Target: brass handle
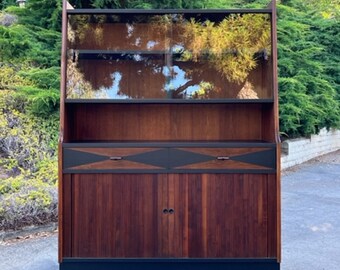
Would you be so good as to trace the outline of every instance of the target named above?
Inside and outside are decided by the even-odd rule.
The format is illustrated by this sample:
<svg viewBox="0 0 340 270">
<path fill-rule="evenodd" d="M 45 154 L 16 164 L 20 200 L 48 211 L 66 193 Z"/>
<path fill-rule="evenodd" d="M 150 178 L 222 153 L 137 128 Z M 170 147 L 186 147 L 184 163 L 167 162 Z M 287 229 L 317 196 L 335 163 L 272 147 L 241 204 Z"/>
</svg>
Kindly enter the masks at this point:
<svg viewBox="0 0 340 270">
<path fill-rule="evenodd" d="M 216 158 L 218 159 L 216 160 L 227 160 L 231 159 L 227 156 L 220 156 Z"/>
<path fill-rule="evenodd" d="M 118 161 L 123 159 L 123 157 L 115 156 L 114 156 L 109 158 L 111 159 L 109 160 Z"/>
</svg>

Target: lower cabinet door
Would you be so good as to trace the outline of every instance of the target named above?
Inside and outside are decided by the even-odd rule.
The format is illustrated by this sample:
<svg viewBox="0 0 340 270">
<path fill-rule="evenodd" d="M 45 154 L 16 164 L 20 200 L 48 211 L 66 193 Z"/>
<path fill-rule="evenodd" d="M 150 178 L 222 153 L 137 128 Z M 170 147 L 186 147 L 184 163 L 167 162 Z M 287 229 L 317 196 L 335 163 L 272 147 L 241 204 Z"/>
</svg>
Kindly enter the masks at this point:
<svg viewBox="0 0 340 270">
<path fill-rule="evenodd" d="M 174 209 L 174 214 L 169 216 L 169 256 L 175 257 L 206 258 L 243 258 L 268 257 L 268 224 L 267 198 L 268 192 L 267 187 L 268 175 L 254 174 L 169 174 L 169 187 L 168 202 L 169 208 Z"/>
<path fill-rule="evenodd" d="M 114 258 L 224 258 L 263 258 L 268 257 L 270 243 L 268 223 L 268 186 L 269 176 L 264 174 L 104 174 L 72 174 L 71 179 L 71 209 L 70 213 L 71 225 L 71 257 Z"/>
<path fill-rule="evenodd" d="M 162 223 L 161 217 L 162 211 L 161 200 L 163 179 L 167 175 L 159 175 L 151 174 L 147 175 L 131 174 L 73 174 L 71 178 L 72 184 L 72 208 L 71 257 L 90 257 L 94 258 L 115 257 L 123 258 L 128 257 L 158 257 L 161 244 L 161 240 L 160 235 L 164 234 L 163 230 L 166 229 Z"/>
</svg>

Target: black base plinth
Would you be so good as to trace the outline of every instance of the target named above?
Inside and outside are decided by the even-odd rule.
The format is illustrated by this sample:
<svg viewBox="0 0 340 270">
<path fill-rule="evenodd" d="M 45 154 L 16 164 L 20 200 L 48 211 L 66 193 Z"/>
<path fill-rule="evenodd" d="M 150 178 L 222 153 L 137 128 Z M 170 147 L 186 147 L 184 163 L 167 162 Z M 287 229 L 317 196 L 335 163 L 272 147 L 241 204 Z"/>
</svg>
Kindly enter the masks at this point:
<svg viewBox="0 0 340 270">
<path fill-rule="evenodd" d="M 276 259 L 105 259 L 65 258 L 60 265 L 60 270 L 147 270 L 220 270 L 280 270 L 280 265 Z"/>
</svg>

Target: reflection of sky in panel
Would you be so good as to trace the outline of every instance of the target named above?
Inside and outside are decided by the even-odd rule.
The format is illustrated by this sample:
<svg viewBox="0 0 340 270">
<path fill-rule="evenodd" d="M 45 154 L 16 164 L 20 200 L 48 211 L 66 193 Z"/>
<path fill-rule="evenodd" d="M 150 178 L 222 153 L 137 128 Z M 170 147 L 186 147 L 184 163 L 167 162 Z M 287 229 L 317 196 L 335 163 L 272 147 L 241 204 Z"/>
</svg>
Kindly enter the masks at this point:
<svg viewBox="0 0 340 270">
<path fill-rule="evenodd" d="M 177 89 L 186 83 L 190 81 L 189 79 L 185 78 L 185 71 L 184 71 L 177 66 L 172 67 L 173 71 L 171 72 L 167 66 L 163 66 L 163 75 L 167 78 L 169 78 L 163 88 L 167 91 L 172 91 Z M 191 97 L 193 93 L 199 90 L 199 85 L 194 85 L 186 88 L 184 92 L 183 91 L 184 96 L 189 97 Z M 172 72 L 173 76 L 170 76 Z"/>
<path fill-rule="evenodd" d="M 102 88 L 98 89 L 102 92 L 105 92 L 108 96 L 108 98 L 117 99 L 129 99 L 129 96 L 125 95 L 119 94 L 118 93 L 120 89 L 119 85 L 122 78 L 122 74 L 120 72 L 116 71 L 110 75 L 113 81 L 113 85 L 109 88 Z"/>
<path fill-rule="evenodd" d="M 139 46 L 141 45 L 141 41 L 142 41 L 140 37 L 139 37 L 137 38 L 136 39 L 134 45 L 138 47 Z"/>
<path fill-rule="evenodd" d="M 168 66 L 164 66 L 161 68 L 154 69 L 154 73 L 162 73 L 166 79 L 166 83 L 164 84 L 163 89 L 159 89 L 159 91 L 165 91 L 169 92 L 174 91 L 185 84 L 191 80 L 185 78 L 186 72 L 176 65 L 172 67 L 172 72 Z M 101 95 L 105 94 L 108 95 L 108 98 L 117 99 L 132 99 L 127 95 L 125 95 L 120 92 L 120 82 L 122 79 L 122 72 L 117 71 L 113 73 L 112 72 L 111 76 L 113 83 L 111 87 L 107 88 L 100 88 L 97 95 Z M 196 85 L 192 85 L 188 87 L 181 93 L 184 98 L 191 98 L 194 93 L 200 89 L 200 87 L 197 83 Z M 137 54 L 133 55 L 133 61 L 144 61 L 143 57 Z M 143 70 L 138 70 L 139 74 Z"/>
<path fill-rule="evenodd" d="M 127 30 L 127 34 L 128 32 L 127 38 L 130 38 L 132 36 L 134 29 L 133 25 L 129 24 L 126 24 Z"/>
<path fill-rule="evenodd" d="M 150 50 L 155 47 L 155 46 L 159 44 L 159 42 L 155 41 L 148 41 L 147 45 L 147 49 Z"/>
<path fill-rule="evenodd" d="M 133 60 L 136 61 L 143 61 L 143 58 L 140 56 L 142 55 L 136 54 L 134 55 L 133 56 Z"/>
<path fill-rule="evenodd" d="M 185 50 L 183 49 L 185 49 L 183 45 L 177 44 L 176 44 L 172 46 L 171 51 L 174 53 L 179 53 L 183 51 Z"/>
</svg>

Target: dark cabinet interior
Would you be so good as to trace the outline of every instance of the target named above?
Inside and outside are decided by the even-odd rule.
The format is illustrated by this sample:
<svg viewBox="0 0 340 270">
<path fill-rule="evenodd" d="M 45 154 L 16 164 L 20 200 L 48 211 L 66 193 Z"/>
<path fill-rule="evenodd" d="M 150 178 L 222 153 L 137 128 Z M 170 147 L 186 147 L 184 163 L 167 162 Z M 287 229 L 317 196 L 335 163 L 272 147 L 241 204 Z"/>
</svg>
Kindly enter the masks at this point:
<svg viewBox="0 0 340 270">
<path fill-rule="evenodd" d="M 74 9 L 64 0 L 61 99 L 61 122 L 59 166 L 60 216 L 59 245 L 60 270 L 85 269 L 133 269 L 187 269 L 277 270 L 280 266 L 280 178 L 278 120 L 276 30 L 276 15 L 275 0 L 267 9 L 203 10 L 142 10 Z"/>
</svg>

